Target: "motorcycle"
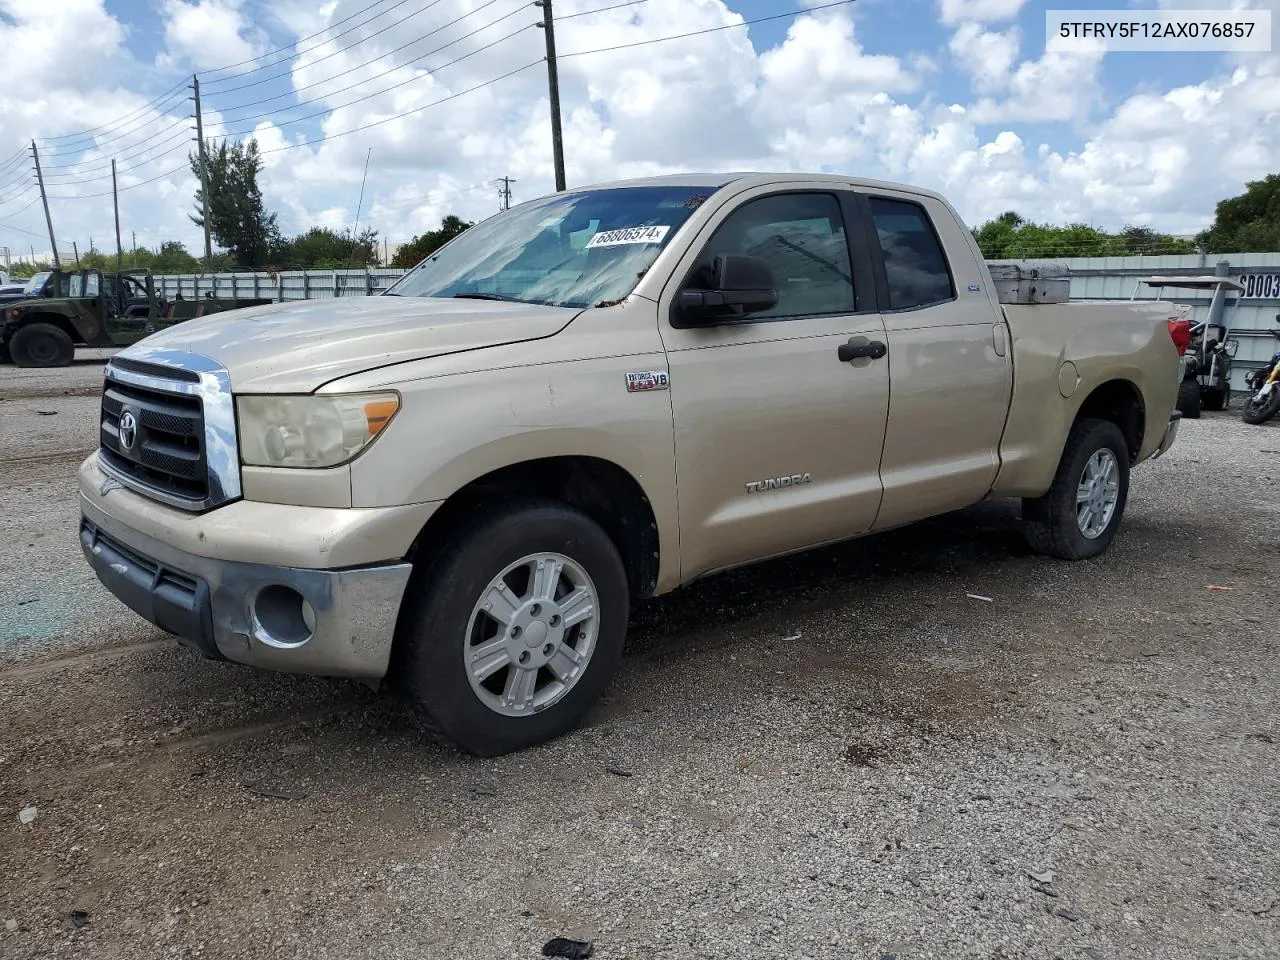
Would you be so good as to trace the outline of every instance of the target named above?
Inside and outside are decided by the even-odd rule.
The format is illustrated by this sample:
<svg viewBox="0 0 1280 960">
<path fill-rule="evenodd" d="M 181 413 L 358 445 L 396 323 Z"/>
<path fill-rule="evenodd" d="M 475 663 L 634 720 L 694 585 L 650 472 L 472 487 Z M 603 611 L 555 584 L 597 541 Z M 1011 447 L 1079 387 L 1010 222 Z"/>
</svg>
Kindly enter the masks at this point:
<svg viewBox="0 0 1280 960">
<path fill-rule="evenodd" d="M 1252 393 L 1245 403 L 1242 417 L 1246 423 L 1255 425 L 1264 423 L 1280 413 L 1280 351 L 1276 351 L 1265 366 L 1250 373 L 1245 381 Z M 1280 340 L 1280 329 L 1271 331 L 1273 336 Z M 1279 315 L 1276 323 L 1280 323 Z"/>
</svg>

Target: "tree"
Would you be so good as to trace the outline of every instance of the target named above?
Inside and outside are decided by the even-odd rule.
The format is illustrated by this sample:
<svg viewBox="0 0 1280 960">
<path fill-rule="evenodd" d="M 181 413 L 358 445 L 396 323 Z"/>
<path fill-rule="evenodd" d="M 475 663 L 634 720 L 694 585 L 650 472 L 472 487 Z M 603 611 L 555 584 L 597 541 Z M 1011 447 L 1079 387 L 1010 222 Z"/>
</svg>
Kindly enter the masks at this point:
<svg viewBox="0 0 1280 960">
<path fill-rule="evenodd" d="M 286 241 L 282 241 L 273 253 L 274 263 L 279 269 L 336 269 L 375 266 L 379 265 L 377 231 L 366 227 L 354 241 L 349 228 L 340 233 L 329 228 L 313 227 L 305 233 Z"/>
<path fill-rule="evenodd" d="M 972 230 L 984 257 L 991 259 L 1059 259 L 1071 257 L 1089 257 L 1195 253 L 1195 247 L 1191 242 L 1157 232 L 1148 227 L 1126 226 L 1116 235 L 1085 224 L 1077 223 L 1059 227 L 1031 222 L 1010 210 Z"/>
<path fill-rule="evenodd" d="M 256 139 L 234 143 L 207 141 L 206 148 L 210 227 L 214 241 L 229 252 L 235 266 L 256 267 L 266 264 L 280 240 L 276 214 L 267 213 L 257 178 L 263 165 Z M 203 188 L 199 187 L 195 193 L 196 214 L 189 217 L 196 225 L 203 228 Z M 189 155 L 190 168 L 199 180 L 201 172 L 201 159 L 198 152 Z"/>
<path fill-rule="evenodd" d="M 1196 237 L 1197 242 L 1206 252 L 1223 253 L 1280 251 L 1280 174 L 1271 174 L 1261 180 L 1249 182 L 1243 194 L 1220 201 L 1216 207 L 1214 224 Z"/>
<path fill-rule="evenodd" d="M 401 246 L 391 261 L 390 266 L 406 268 L 413 267 L 455 237 L 475 224 L 467 222 L 451 214 L 442 219 L 440 229 L 428 231 L 414 237 L 405 244 Z"/>
</svg>

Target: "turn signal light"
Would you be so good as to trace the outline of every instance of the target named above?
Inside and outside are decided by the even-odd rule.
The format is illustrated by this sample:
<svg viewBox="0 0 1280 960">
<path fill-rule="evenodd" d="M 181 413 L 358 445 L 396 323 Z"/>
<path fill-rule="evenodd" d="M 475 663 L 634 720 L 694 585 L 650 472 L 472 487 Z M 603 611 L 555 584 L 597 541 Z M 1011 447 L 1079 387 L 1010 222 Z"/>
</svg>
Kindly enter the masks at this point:
<svg viewBox="0 0 1280 960">
<path fill-rule="evenodd" d="M 1168 324 L 1169 334 L 1180 357 L 1185 354 L 1191 339 L 1191 326 L 1190 321 L 1184 318 L 1168 318 Z"/>
</svg>

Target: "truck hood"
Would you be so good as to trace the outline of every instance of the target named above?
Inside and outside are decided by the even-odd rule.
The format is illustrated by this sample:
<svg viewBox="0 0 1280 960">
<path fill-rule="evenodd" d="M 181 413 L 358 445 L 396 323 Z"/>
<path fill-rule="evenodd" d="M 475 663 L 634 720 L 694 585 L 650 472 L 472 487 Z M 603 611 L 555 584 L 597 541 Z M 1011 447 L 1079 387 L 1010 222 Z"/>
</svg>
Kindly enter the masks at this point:
<svg viewBox="0 0 1280 960">
<path fill-rule="evenodd" d="M 562 329 L 579 313 L 579 309 L 483 300 L 376 296 L 288 302 L 219 313 L 180 323 L 156 333 L 123 352 L 123 356 L 143 359 L 150 348 L 182 350 L 212 358 L 227 369 L 235 392 L 309 393 L 331 380 L 375 368 L 457 352 L 549 337 Z"/>
</svg>

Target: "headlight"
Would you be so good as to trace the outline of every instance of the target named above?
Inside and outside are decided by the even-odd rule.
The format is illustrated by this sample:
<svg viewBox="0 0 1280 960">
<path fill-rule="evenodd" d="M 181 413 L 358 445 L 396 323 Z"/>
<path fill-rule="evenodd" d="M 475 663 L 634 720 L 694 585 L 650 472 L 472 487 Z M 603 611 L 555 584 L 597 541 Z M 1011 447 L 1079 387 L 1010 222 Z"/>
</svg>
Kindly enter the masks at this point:
<svg viewBox="0 0 1280 960">
<path fill-rule="evenodd" d="M 259 395 L 237 397 L 237 413 L 242 462 L 247 465 L 301 468 L 321 468 L 337 466 L 353 459 L 385 428 L 399 408 L 400 400 L 397 393 L 381 392 L 369 394 L 281 396 Z"/>
</svg>

